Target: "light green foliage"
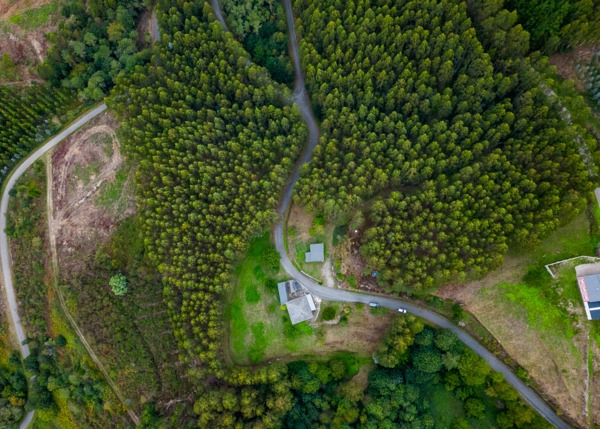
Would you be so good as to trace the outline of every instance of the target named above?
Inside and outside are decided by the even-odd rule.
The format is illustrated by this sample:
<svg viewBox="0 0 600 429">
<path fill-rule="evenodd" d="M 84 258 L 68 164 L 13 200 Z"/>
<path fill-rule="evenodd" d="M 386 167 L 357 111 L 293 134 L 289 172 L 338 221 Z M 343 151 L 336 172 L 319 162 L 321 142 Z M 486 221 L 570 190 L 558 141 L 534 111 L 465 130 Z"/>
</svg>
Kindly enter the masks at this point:
<svg viewBox="0 0 600 429">
<path fill-rule="evenodd" d="M 240 38 L 244 39 L 249 32 L 258 33 L 262 24 L 270 18 L 274 9 L 274 0 L 222 0 L 221 6 L 227 18 L 228 23 L 231 27 L 232 31 L 237 34 Z"/>
<path fill-rule="evenodd" d="M 18 77 L 17 73 L 17 69 L 15 64 L 9 54 L 9 53 L 4 52 L 0 61 L 0 80 L 14 81 Z"/>
<path fill-rule="evenodd" d="M 378 360 L 380 365 L 390 368 L 408 360 L 407 351 L 414 341 L 415 335 L 422 331 L 424 326 L 421 320 L 410 314 L 405 317 L 395 319 L 381 343 L 375 352 L 375 356 Z"/>
<path fill-rule="evenodd" d="M 19 15 L 15 15 L 9 18 L 10 22 L 18 25 L 24 30 L 33 30 L 47 23 L 48 23 L 50 17 L 56 12 L 57 6 L 57 2 L 52 2 L 37 8 L 28 10 Z"/>
<path fill-rule="evenodd" d="M 122 296 L 126 294 L 127 290 L 127 279 L 123 274 L 119 273 L 110 278 L 109 284 L 111 287 L 114 294 L 118 296 Z"/>
</svg>

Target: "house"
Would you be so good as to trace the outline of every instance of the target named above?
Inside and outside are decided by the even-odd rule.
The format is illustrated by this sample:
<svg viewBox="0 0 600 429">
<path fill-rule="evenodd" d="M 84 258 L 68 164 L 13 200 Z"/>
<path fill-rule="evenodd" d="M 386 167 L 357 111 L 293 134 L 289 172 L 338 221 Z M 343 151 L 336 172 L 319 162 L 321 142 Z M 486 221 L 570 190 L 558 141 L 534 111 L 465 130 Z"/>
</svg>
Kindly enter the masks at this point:
<svg viewBox="0 0 600 429">
<path fill-rule="evenodd" d="M 311 244 L 310 247 L 310 251 L 305 254 L 306 262 L 323 262 L 324 260 L 324 245 L 323 243 L 320 243 L 316 244 Z"/>
<path fill-rule="evenodd" d="M 576 274 L 579 287 L 588 320 L 600 320 L 600 263 L 593 264 L 585 264 L 576 266 Z"/>
<path fill-rule="evenodd" d="M 287 309 L 292 325 L 294 325 L 313 318 L 313 313 L 316 309 L 313 298 L 310 294 L 306 294 L 292 300 L 288 301 L 286 305 Z"/>
</svg>

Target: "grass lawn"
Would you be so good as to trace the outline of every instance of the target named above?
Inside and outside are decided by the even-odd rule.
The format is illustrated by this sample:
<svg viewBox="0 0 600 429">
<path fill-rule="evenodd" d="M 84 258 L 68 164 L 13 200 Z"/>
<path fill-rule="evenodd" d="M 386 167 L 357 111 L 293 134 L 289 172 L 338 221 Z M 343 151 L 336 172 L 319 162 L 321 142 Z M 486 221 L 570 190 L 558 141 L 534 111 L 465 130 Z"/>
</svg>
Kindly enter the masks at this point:
<svg viewBox="0 0 600 429">
<path fill-rule="evenodd" d="M 313 328 L 304 323 L 292 326 L 287 311 L 280 307 L 277 289 L 267 289 L 266 280 L 272 279 L 277 282 L 287 279 L 285 272 L 276 272 L 263 264 L 263 254 L 271 244 L 269 234 L 265 233 L 253 240 L 245 258 L 238 266 L 236 270 L 237 282 L 226 313 L 229 320 L 231 357 L 238 364 L 258 363 L 273 356 L 281 356 L 290 352 L 304 349 L 314 342 Z"/>
<path fill-rule="evenodd" d="M 249 364 L 263 362 L 275 358 L 291 356 L 299 357 L 319 355 L 323 356 L 331 353 L 350 352 L 341 355 L 353 373 L 357 372 L 362 358 L 369 360 L 373 351 L 396 314 L 392 312 L 380 311 L 375 314 L 370 313 L 370 307 L 359 304 L 322 303 L 323 307 L 330 306 L 334 307 L 338 316 L 347 306 L 350 311 L 342 322 L 335 324 L 322 324 L 314 328 L 305 322 L 292 326 L 287 311 L 280 307 L 277 289 L 267 286 L 267 280 L 283 281 L 289 278 L 282 270 L 275 272 L 263 263 L 263 255 L 270 245 L 269 234 L 265 233 L 251 241 L 248 252 L 238 265 L 235 272 L 236 280 L 235 286 L 229 297 L 225 314 L 229 323 L 229 351 L 231 359 L 238 364 Z M 320 313 L 318 322 L 323 321 Z"/>
</svg>

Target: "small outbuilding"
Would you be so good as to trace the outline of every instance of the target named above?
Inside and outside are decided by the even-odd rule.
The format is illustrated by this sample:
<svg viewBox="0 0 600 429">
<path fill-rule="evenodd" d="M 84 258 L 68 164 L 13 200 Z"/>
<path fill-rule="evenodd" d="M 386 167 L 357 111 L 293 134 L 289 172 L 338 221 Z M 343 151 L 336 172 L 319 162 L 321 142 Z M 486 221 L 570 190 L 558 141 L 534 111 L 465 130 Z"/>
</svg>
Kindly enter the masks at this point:
<svg viewBox="0 0 600 429">
<path fill-rule="evenodd" d="M 299 283 L 294 280 L 288 280 L 283 282 L 278 283 L 278 289 L 280 302 L 280 306 L 286 304 L 289 300 L 293 298 L 300 292 L 302 292 L 302 289 Z"/>
<path fill-rule="evenodd" d="M 585 264 L 576 266 L 576 270 L 577 280 L 588 320 L 600 320 L 600 263 L 593 264 Z"/>
<path fill-rule="evenodd" d="M 318 243 L 316 244 L 311 244 L 310 247 L 310 251 L 305 254 L 305 261 L 308 262 L 323 262 L 324 260 L 324 244 L 322 243 Z"/>
</svg>

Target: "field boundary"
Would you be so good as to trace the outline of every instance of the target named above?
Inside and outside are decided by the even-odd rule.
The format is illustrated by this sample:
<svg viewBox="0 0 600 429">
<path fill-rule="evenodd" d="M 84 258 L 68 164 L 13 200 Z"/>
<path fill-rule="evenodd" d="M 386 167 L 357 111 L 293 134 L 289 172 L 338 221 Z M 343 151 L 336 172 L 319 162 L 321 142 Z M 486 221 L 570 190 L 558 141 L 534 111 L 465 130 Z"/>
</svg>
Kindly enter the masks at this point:
<svg viewBox="0 0 600 429">
<path fill-rule="evenodd" d="M 552 267 L 556 265 L 561 265 L 567 262 L 575 260 L 580 258 L 584 258 L 588 260 L 588 262 L 600 262 L 600 257 L 597 257 L 585 255 L 582 255 L 578 256 L 566 259 L 549 264 L 545 265 L 546 270 L 547 270 L 554 280 L 558 277 L 557 276 L 553 271 Z"/>
</svg>

